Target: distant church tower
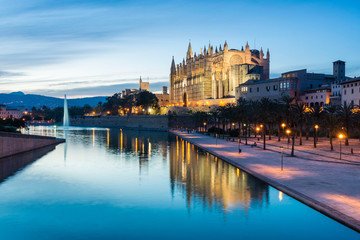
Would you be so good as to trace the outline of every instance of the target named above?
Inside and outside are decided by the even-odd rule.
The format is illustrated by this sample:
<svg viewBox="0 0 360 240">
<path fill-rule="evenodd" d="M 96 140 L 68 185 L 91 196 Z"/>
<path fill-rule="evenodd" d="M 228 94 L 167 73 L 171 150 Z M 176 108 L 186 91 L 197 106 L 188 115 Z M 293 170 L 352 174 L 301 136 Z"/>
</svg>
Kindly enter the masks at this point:
<svg viewBox="0 0 360 240">
<path fill-rule="evenodd" d="M 149 91 L 149 82 L 143 82 L 141 78 L 141 77 L 140 75 L 139 84 L 139 90 L 142 91 Z"/>
<path fill-rule="evenodd" d="M 345 79 L 345 62 L 340 60 L 333 62 L 333 74 L 336 80 L 335 81 L 339 82 L 343 82 Z"/>
</svg>

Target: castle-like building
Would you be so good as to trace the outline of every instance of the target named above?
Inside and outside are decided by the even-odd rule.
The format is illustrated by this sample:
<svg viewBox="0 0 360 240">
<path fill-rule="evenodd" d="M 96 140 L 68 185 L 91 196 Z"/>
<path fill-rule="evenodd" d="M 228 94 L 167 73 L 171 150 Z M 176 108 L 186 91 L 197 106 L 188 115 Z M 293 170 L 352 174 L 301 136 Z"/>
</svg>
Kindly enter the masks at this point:
<svg viewBox="0 0 360 240">
<path fill-rule="evenodd" d="M 180 63 L 176 65 L 173 57 L 170 73 L 170 104 L 177 106 L 194 106 L 217 105 L 222 105 L 226 103 L 235 102 L 235 88 L 249 80 L 269 79 L 269 72 L 270 54 L 268 49 L 265 58 L 262 48 L 260 51 L 255 49 L 251 50 L 248 44 L 246 44 L 245 50 L 229 49 L 226 40 L 223 47 L 220 45 L 219 49 L 210 45 L 201 50 L 199 55 L 193 54 L 190 42 L 185 59 Z"/>
</svg>

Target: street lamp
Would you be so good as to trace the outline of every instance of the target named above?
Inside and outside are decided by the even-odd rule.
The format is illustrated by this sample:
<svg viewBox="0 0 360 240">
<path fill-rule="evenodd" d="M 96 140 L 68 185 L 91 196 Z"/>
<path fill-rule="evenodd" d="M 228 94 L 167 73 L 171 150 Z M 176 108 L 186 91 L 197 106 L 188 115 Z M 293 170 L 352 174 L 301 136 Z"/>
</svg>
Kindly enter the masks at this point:
<svg viewBox="0 0 360 240">
<path fill-rule="evenodd" d="M 317 124 L 314 126 L 315 130 L 314 143 L 314 148 L 316 148 L 317 136 L 317 132 L 319 127 Z"/>
<path fill-rule="evenodd" d="M 284 134 L 284 129 L 286 125 L 285 123 L 282 123 L 281 126 L 283 128 L 283 132 Z"/>
<path fill-rule="evenodd" d="M 286 133 L 288 136 L 288 149 L 289 147 L 290 139 L 290 135 L 291 131 L 292 130 L 288 129 L 287 128 Z"/>
<path fill-rule="evenodd" d="M 260 130 L 260 127 L 256 127 L 255 131 L 256 129 L 256 134 L 258 134 Z M 255 135 L 255 137 L 256 137 L 256 136 Z"/>
<path fill-rule="evenodd" d="M 338 136 L 340 140 L 340 159 L 341 161 L 342 155 L 342 148 L 341 147 L 342 147 L 341 142 L 341 141 L 344 137 L 344 135 L 343 134 L 339 134 L 339 136 Z"/>
<path fill-rule="evenodd" d="M 206 127 L 207 123 L 205 122 L 203 123 L 205 132 L 206 132 Z"/>
</svg>

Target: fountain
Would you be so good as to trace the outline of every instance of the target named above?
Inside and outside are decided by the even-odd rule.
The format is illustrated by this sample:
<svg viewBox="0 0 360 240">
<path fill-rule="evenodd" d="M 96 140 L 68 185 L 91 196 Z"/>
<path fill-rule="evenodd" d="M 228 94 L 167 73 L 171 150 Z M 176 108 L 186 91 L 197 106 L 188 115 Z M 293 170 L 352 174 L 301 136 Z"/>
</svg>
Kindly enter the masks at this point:
<svg viewBox="0 0 360 240">
<path fill-rule="evenodd" d="M 69 117 L 68 108 L 66 96 L 65 94 L 64 99 L 64 112 L 63 123 L 63 127 L 65 128 L 69 127 Z"/>
</svg>

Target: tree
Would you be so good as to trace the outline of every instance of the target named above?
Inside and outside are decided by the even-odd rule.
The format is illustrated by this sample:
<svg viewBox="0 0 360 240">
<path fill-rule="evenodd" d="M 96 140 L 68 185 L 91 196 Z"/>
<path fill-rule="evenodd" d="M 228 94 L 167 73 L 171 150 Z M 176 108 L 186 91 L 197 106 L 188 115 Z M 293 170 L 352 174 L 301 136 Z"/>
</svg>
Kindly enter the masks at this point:
<svg viewBox="0 0 360 240">
<path fill-rule="evenodd" d="M 319 125 L 323 114 L 323 108 L 321 106 L 317 105 L 316 105 L 310 108 L 310 114 L 312 119 L 314 123 L 315 124 L 313 130 L 314 128 L 314 146 L 316 149 L 316 144 L 318 140 L 317 133 L 316 125 Z"/>
<path fill-rule="evenodd" d="M 155 110 L 159 109 L 158 100 L 155 94 L 152 93 L 147 91 L 141 91 L 140 93 L 136 94 L 135 101 L 135 105 L 142 108 L 143 109 L 148 113 L 148 110 L 151 109 Z"/>
<path fill-rule="evenodd" d="M 266 127 L 267 123 L 269 123 L 271 117 L 271 113 L 270 109 L 272 106 L 272 101 L 268 98 L 262 98 L 261 100 L 257 102 L 257 106 L 259 119 L 263 124 L 263 149 L 266 150 L 266 133 L 267 129 Z"/>
<path fill-rule="evenodd" d="M 302 145 L 302 136 L 303 126 L 306 115 L 307 110 L 307 106 L 302 102 L 298 102 L 292 106 L 292 109 L 293 111 L 299 127 L 299 135 L 300 139 L 299 141 L 299 145 Z"/>
<path fill-rule="evenodd" d="M 345 136 L 345 145 L 348 146 L 349 144 L 348 138 L 350 129 L 351 129 L 353 122 L 354 112 L 353 114 L 354 105 L 350 104 L 351 105 L 343 104 L 338 110 L 339 115 L 344 128 L 346 133 Z"/>
<path fill-rule="evenodd" d="M 324 108 L 325 115 L 324 113 L 324 125 L 325 127 L 328 131 L 331 150 L 332 151 L 334 150 L 333 145 L 332 138 L 333 140 L 334 130 L 338 127 L 339 121 L 339 117 L 337 114 L 338 110 L 337 106 L 333 105 L 329 105 Z"/>
<path fill-rule="evenodd" d="M 208 124 L 208 121 L 209 117 L 208 113 L 201 111 L 197 111 L 199 112 L 195 112 L 194 117 L 196 128 L 199 127 L 200 127 L 204 126 L 205 128 L 207 127 L 203 125 L 205 124 L 204 123 Z"/>
</svg>

